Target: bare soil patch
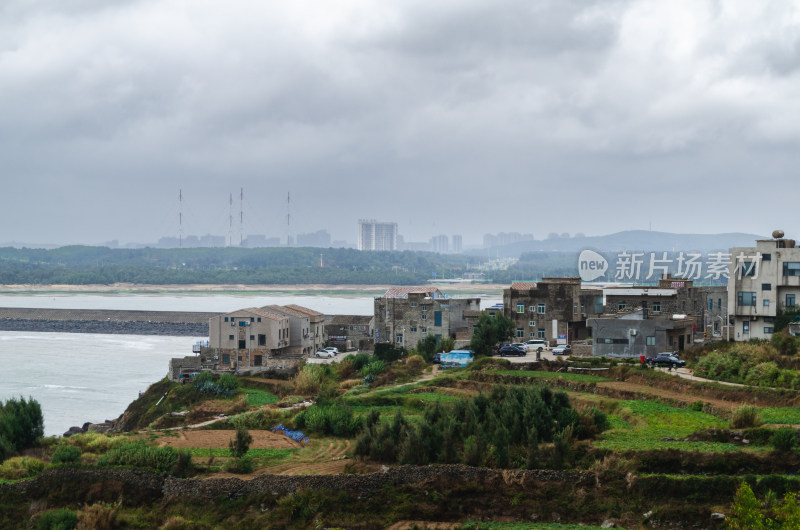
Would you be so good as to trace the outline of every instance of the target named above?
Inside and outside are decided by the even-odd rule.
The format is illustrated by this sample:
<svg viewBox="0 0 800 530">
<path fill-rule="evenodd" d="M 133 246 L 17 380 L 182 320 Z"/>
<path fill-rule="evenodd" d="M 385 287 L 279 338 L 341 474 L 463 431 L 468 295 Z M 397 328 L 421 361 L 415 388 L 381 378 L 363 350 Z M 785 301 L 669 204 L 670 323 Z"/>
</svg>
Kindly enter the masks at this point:
<svg viewBox="0 0 800 530">
<path fill-rule="evenodd" d="M 197 430 L 195 431 L 178 431 L 178 436 L 163 437 L 158 440 L 160 446 L 170 446 L 178 448 L 227 448 L 230 442 L 235 436 L 235 430 Z M 274 433 L 270 431 L 252 430 L 250 431 L 253 441 L 250 446 L 253 449 L 297 449 L 303 446 L 282 434 Z"/>
</svg>

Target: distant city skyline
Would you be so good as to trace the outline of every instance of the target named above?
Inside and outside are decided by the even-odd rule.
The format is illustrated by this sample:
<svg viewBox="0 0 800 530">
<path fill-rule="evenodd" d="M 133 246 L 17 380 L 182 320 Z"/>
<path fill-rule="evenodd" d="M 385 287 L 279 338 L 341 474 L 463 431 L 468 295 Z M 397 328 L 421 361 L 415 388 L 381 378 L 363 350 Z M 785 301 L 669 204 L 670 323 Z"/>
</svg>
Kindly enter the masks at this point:
<svg viewBox="0 0 800 530">
<path fill-rule="evenodd" d="M 792 2 L 628 0 L 624 2 L 519 0 L 439 2 L 262 2 L 238 0 L 225 4 L 135 0 L 113 3 L 79 1 L 41 2 L 6 0 L 0 19 L 0 84 L 0 158 L 3 162 L 0 201 L 0 241 L 58 245 L 145 242 L 185 234 L 225 236 L 229 241 L 254 233 L 284 239 L 326 228 L 334 241 L 355 241 L 357 219 L 390 219 L 409 242 L 425 242 L 439 235 L 462 234 L 464 247 L 481 244 L 483 234 L 532 233 L 540 239 L 551 233 L 599 235 L 640 228 L 675 233 L 769 232 L 795 223 L 795 172 L 800 163 L 800 19 Z M 232 218 L 244 227 L 231 235 Z"/>
</svg>

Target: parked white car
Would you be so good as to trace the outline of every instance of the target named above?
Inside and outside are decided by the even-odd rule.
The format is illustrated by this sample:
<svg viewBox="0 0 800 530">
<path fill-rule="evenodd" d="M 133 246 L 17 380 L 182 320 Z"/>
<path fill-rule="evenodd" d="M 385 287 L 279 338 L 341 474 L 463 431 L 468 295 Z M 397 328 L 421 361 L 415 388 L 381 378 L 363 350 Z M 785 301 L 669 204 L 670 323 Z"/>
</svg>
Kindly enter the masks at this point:
<svg viewBox="0 0 800 530">
<path fill-rule="evenodd" d="M 334 347 L 327 347 L 323 349 L 330 352 L 334 355 L 338 354 L 339 352 L 338 348 Z"/>
<path fill-rule="evenodd" d="M 319 350 L 315 353 L 315 357 L 320 358 L 330 358 L 334 357 L 335 353 L 326 349 L 321 349 L 323 350 Z"/>
<path fill-rule="evenodd" d="M 549 349 L 549 342 L 544 339 L 532 339 L 525 342 L 528 351 L 536 351 L 540 347 L 543 349 Z"/>
</svg>

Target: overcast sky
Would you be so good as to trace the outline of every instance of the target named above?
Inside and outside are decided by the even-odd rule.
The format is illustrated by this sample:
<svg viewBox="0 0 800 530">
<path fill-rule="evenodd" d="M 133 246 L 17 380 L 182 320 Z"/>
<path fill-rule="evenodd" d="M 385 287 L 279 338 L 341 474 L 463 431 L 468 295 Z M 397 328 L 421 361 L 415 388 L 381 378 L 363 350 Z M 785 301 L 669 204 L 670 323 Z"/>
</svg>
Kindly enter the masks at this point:
<svg viewBox="0 0 800 530">
<path fill-rule="evenodd" d="M 95 0 L 5 0 L 0 3 L 0 242 L 58 243 L 147 242 L 178 234 L 179 190 L 183 193 L 183 234 L 228 234 L 231 192 L 237 239 L 240 189 L 244 188 L 244 233 L 281 237 L 326 228 L 335 238 L 354 241 L 359 217 L 397 222 L 407 241 L 426 241 L 435 234 L 463 234 L 465 243 L 478 242 L 484 233 L 519 231 L 543 238 L 550 232 L 602 234 L 631 229 L 708 233 L 737 231 L 766 234 L 779 227 L 796 238 L 800 129 L 800 4 L 796 1 L 628 1 L 444 0 L 432 1 Z M 288 192 L 291 196 L 291 228 L 286 223 Z"/>
</svg>

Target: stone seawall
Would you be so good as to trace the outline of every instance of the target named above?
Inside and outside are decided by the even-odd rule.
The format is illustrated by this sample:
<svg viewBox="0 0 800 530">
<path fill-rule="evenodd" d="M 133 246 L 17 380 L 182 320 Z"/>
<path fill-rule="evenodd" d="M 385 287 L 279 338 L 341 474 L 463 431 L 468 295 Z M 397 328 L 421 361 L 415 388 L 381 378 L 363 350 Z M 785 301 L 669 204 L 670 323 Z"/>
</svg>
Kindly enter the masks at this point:
<svg viewBox="0 0 800 530">
<path fill-rule="evenodd" d="M 97 310 L 21 308 L 0 308 L 0 331 L 52 332 L 149 335 L 188 336 L 208 336 L 208 320 L 218 313 L 200 312 L 153 311 Z"/>
</svg>

